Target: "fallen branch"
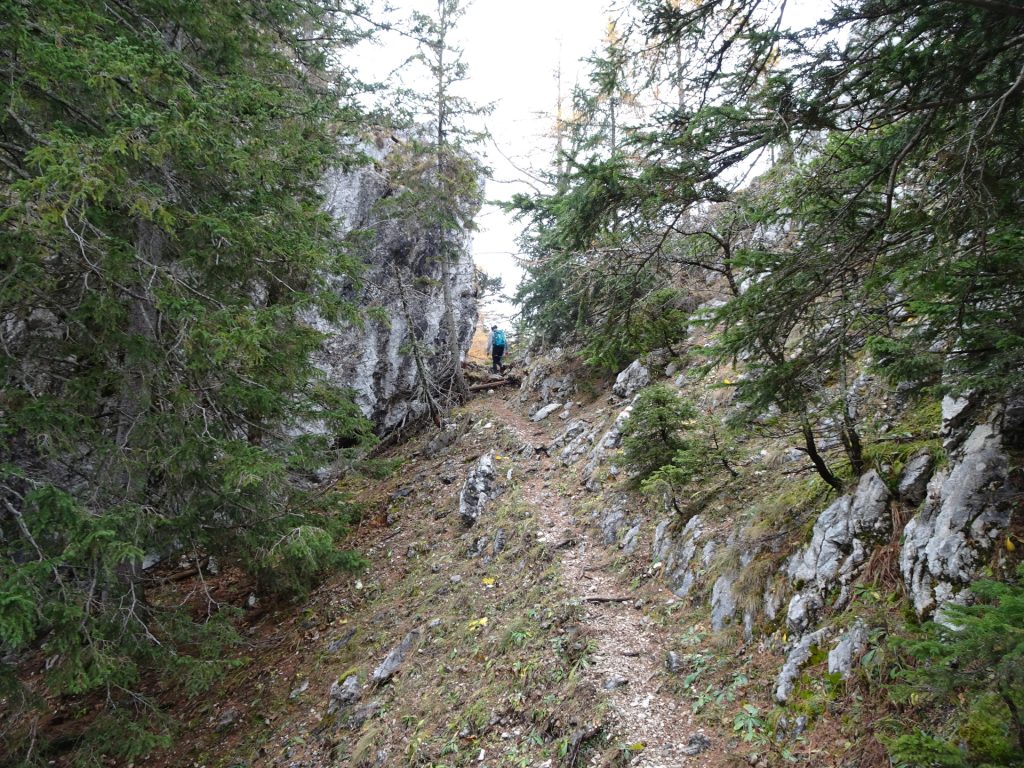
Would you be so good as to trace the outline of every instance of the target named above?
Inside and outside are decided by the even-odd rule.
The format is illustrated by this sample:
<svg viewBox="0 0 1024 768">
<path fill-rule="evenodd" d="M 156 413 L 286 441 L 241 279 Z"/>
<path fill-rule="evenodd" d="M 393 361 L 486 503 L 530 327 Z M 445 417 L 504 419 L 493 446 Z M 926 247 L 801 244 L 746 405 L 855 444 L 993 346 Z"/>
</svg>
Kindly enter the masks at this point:
<svg viewBox="0 0 1024 768">
<path fill-rule="evenodd" d="M 469 388 L 470 391 L 483 391 L 494 387 L 503 386 L 514 386 L 520 383 L 520 380 L 514 377 L 507 377 L 502 379 L 490 381 L 472 385 Z"/>
<path fill-rule="evenodd" d="M 153 581 L 162 584 L 178 582 L 199 575 L 200 571 L 199 567 L 193 567 L 188 569 L 161 577 L 156 577 Z"/>
<path fill-rule="evenodd" d="M 594 603 L 619 603 L 630 602 L 635 598 L 629 597 L 592 596 L 582 598 L 583 602 Z"/>
</svg>

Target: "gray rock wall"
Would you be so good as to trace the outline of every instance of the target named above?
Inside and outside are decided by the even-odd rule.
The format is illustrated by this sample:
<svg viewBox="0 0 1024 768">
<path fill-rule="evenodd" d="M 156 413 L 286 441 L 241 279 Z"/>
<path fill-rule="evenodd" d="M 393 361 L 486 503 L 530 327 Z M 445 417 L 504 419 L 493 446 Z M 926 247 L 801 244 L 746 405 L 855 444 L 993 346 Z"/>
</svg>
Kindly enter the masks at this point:
<svg viewBox="0 0 1024 768">
<path fill-rule="evenodd" d="M 962 403 L 948 398 L 943 410 L 949 466 L 935 474 L 928 486 L 927 497 L 921 512 L 906 525 L 900 559 L 902 573 L 918 613 L 925 616 L 950 601 L 964 599 L 968 583 L 977 577 L 1009 523 L 1011 506 L 1007 485 L 1009 466 L 998 413 L 989 421 L 972 428 L 954 423 L 964 409 L 953 407 Z"/>
<path fill-rule="evenodd" d="M 382 172 L 371 166 L 351 172 L 337 171 L 324 178 L 327 208 L 343 233 L 365 230 L 369 233 L 356 247 L 365 267 L 359 286 L 344 278 L 330 279 L 330 288 L 365 311 L 378 310 L 385 318 L 364 315 L 361 323 L 330 322 L 314 314 L 307 317 L 308 322 L 329 336 L 316 361 L 332 384 L 354 390 L 356 403 L 383 434 L 422 414 L 423 408 L 415 398 L 416 374 L 414 361 L 407 347 L 414 336 L 433 357 L 430 363 L 436 367 L 443 361 L 447 334 L 444 318 L 442 272 L 437 243 L 420 227 L 390 210 L 383 212 L 379 203 L 395 191 Z M 460 241 L 450 270 L 451 288 L 460 349 L 468 350 L 477 317 L 477 290 L 469 240 Z M 402 282 L 412 324 L 411 329 L 401 308 Z"/>
</svg>

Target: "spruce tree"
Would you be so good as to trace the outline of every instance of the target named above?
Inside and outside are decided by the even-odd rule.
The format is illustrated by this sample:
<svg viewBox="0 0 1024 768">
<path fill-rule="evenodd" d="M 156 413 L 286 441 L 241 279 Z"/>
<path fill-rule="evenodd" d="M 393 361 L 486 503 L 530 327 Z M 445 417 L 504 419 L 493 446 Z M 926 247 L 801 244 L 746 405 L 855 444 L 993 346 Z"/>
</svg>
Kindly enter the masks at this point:
<svg viewBox="0 0 1024 768">
<path fill-rule="evenodd" d="M 51 658 L 47 679 L 58 695 L 105 691 L 106 709 L 82 744 L 130 759 L 154 746 L 161 722 L 140 687 L 142 679 L 164 676 L 194 691 L 230 661 L 218 649 L 231 632 L 222 619 L 231 612 L 209 595 L 202 615 L 149 600 L 143 555 L 208 554 L 240 564 L 264 587 L 301 592 L 328 566 L 355 560 L 335 547 L 348 508 L 337 495 L 313 493 L 313 473 L 341 457 L 335 446 L 359 444 L 370 430 L 346 394 L 328 387 L 308 361 L 321 336 L 300 320 L 312 306 L 329 317 L 352 311 L 321 288 L 324 274 L 358 275 L 322 206 L 317 186 L 326 169 L 352 163 L 338 137 L 359 119 L 348 103 L 348 83 L 329 77 L 324 65 L 358 35 L 342 7 L 295 0 L 100 2 L 96 0 L 36 0 L 6 4 L 0 31 L 0 172 L 5 206 L 0 221 L 0 342 L 0 427 L 5 437 L 0 463 L 0 642 L 5 666 L 24 648 L 39 647 Z M 143 715 L 157 730 L 129 725 Z M 120 737 L 106 737 L 105 723 L 120 727 Z"/>
<path fill-rule="evenodd" d="M 475 225 L 473 219 L 481 204 L 484 170 L 471 153 L 484 137 L 483 133 L 468 126 L 467 121 L 488 111 L 456 93 L 458 84 L 466 79 L 468 70 L 461 51 L 451 42 L 455 29 L 466 11 L 459 0 L 438 0 L 436 14 L 414 13 L 412 34 L 419 43 L 415 59 L 428 74 L 432 89 L 414 98 L 418 113 L 428 119 L 428 128 L 412 127 L 411 162 L 399 175 L 406 187 L 406 192 L 399 204 L 418 213 L 419 219 L 435 249 L 441 267 L 444 313 L 446 365 L 445 399 L 451 402 L 464 402 L 470 394 L 461 367 L 461 350 L 452 292 L 453 278 L 451 269 Z M 420 162 L 421 157 L 430 157 L 430 164 Z"/>
</svg>

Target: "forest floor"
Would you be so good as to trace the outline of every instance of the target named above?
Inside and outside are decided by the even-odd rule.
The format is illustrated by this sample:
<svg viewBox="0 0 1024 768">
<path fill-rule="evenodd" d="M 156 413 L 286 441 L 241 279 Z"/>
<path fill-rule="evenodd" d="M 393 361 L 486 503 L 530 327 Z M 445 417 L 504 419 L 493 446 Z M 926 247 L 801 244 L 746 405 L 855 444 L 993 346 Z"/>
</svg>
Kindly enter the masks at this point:
<svg viewBox="0 0 1024 768">
<path fill-rule="evenodd" d="M 422 435 L 383 456 L 398 467 L 387 479 L 351 482 L 347 488 L 366 509 L 352 543 L 369 561 L 364 571 L 330 579 L 299 606 L 271 606 L 248 628 L 250 659 L 213 690 L 180 707 L 189 726 L 172 749 L 149 761 L 154 766 L 285 766 L 292 768 L 331 766 L 634 766 L 641 768 L 753 765 L 727 719 L 696 716 L 681 679 L 689 671 L 705 671 L 707 655 L 699 646 L 708 628 L 690 624 L 682 603 L 635 559 L 600 541 L 600 531 L 587 523 L 597 500 L 583 488 L 575 469 L 548 455 L 546 445 L 566 424 L 555 417 L 533 423 L 509 387 L 481 393 L 454 415 L 453 439 L 439 441 L 437 431 Z M 486 453 L 494 457 L 499 487 L 479 521 L 469 529 L 457 514 L 459 492 L 471 468 Z M 397 672 L 383 680 L 374 677 L 383 660 L 406 646 Z M 673 648 L 699 666 L 668 671 L 665 658 Z M 596 399 L 573 416 L 609 410 Z M 348 679 L 351 694 L 339 693 Z"/>
<path fill-rule="evenodd" d="M 669 516 L 659 503 L 631 492 L 623 477 L 603 474 L 604 490 L 585 487 L 581 460 L 565 465 L 552 441 L 575 419 L 584 419 L 602 434 L 626 404 L 598 383 L 568 409 L 534 422 L 539 394 L 496 385 L 453 412 L 445 430 L 430 429 L 383 452 L 379 475 L 348 476 L 339 485 L 362 509 L 348 543 L 367 560 L 364 569 L 334 575 L 303 599 L 280 604 L 255 596 L 251 581 L 227 564 L 214 574 L 198 563 L 163 563 L 152 572 L 154 599 L 235 606 L 240 610 L 238 661 L 210 690 L 194 695 L 172 688 L 152 694 L 177 726 L 172 745 L 145 758 L 150 768 L 303 768 L 401 766 L 482 766 L 688 768 L 772 768 L 793 762 L 817 766 L 885 765 L 884 755 L 861 753 L 857 734 L 842 724 L 828 681 L 808 681 L 796 711 L 780 714 L 770 694 L 783 655 L 775 634 L 745 642 L 741 626 L 711 632 L 707 591 L 681 598 L 670 592 L 650 554 L 654 525 Z M 488 500 L 472 525 L 459 514 L 460 493 L 486 456 L 494 468 Z M 83 722 L 83 702 L 57 700 L 38 728 L 72 745 Z M 602 529 L 601 520 L 624 503 L 631 518 L 644 520 L 635 551 Z M 775 717 L 794 718 L 803 711 L 815 726 L 779 741 L 787 727 Z"/>
<path fill-rule="evenodd" d="M 348 542 L 367 562 L 361 570 L 335 574 L 303 599 L 280 603 L 256 597 L 253 582 L 227 563 L 216 572 L 200 562 L 164 562 L 150 572 L 153 599 L 194 605 L 198 614 L 214 605 L 238 608 L 241 639 L 232 668 L 207 691 L 194 695 L 173 687 L 150 692 L 175 729 L 170 748 L 156 750 L 143 761 L 152 768 L 294 768 L 422 766 L 708 768 L 773 768 L 791 763 L 866 768 L 888 764 L 874 741 L 864 739 L 834 702 L 834 684 L 810 675 L 793 710 L 780 711 L 770 696 L 783 655 L 776 633 L 745 641 L 740 625 L 711 632 L 708 589 L 679 598 L 667 587 L 650 551 L 655 524 L 672 516 L 657 501 L 632 492 L 610 457 L 600 475 L 605 488 L 586 487 L 583 458 L 564 464 L 555 438 L 576 418 L 603 433 L 627 403 L 597 383 L 567 409 L 534 422 L 539 393 L 496 384 L 453 412 L 444 430 L 431 428 L 383 452 L 377 474 L 347 476 L 339 485 L 361 509 Z M 70 746 L 102 704 L 52 698 L 49 716 L 31 726 Z M 484 459 L 494 465 L 487 501 L 472 525 L 459 515 L 460 494 Z M 610 512 L 624 506 L 630 519 L 643 521 L 635 548 L 602 528 Z M 37 692 L 45 659 L 39 657 L 25 667 Z M 715 535 L 725 541 L 730 521 L 722 516 Z M 853 692 L 865 718 L 871 702 Z"/>
</svg>

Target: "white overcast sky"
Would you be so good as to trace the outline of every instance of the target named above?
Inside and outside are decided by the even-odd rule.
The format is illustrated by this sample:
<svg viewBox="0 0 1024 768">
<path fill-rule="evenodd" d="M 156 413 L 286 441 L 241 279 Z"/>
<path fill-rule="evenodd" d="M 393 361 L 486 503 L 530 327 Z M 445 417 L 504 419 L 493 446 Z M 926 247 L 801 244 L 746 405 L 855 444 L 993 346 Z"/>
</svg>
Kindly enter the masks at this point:
<svg viewBox="0 0 1024 768">
<path fill-rule="evenodd" d="M 483 120 L 493 139 L 481 149 L 493 174 L 484 191 L 489 200 L 509 199 L 514 193 L 531 191 L 525 177 L 517 168 L 539 170 L 550 164 L 554 150 L 551 135 L 558 94 L 555 73 L 561 64 L 564 94 L 568 95 L 576 79 L 585 80 L 585 65 L 579 62 L 600 45 L 610 18 L 607 0 L 474 0 L 456 30 L 454 45 L 462 50 L 469 78 L 458 86 L 457 93 L 479 104 L 493 104 L 495 110 Z M 506 294 L 513 294 L 522 274 L 514 259 L 520 228 L 503 211 L 488 203 L 477 217 L 479 230 L 472 239 L 475 263 L 490 275 L 502 275 Z M 385 33 L 373 50 L 360 49 L 361 68 L 368 77 L 384 77 L 412 53 L 409 42 L 397 35 Z M 428 14 L 436 13 L 436 0 L 391 0 L 397 11 L 392 18 L 398 25 L 413 9 Z M 483 308 L 486 320 L 508 325 L 515 308 L 501 301 Z M 408 85 L 416 84 L 414 70 L 401 77 Z"/>
</svg>

